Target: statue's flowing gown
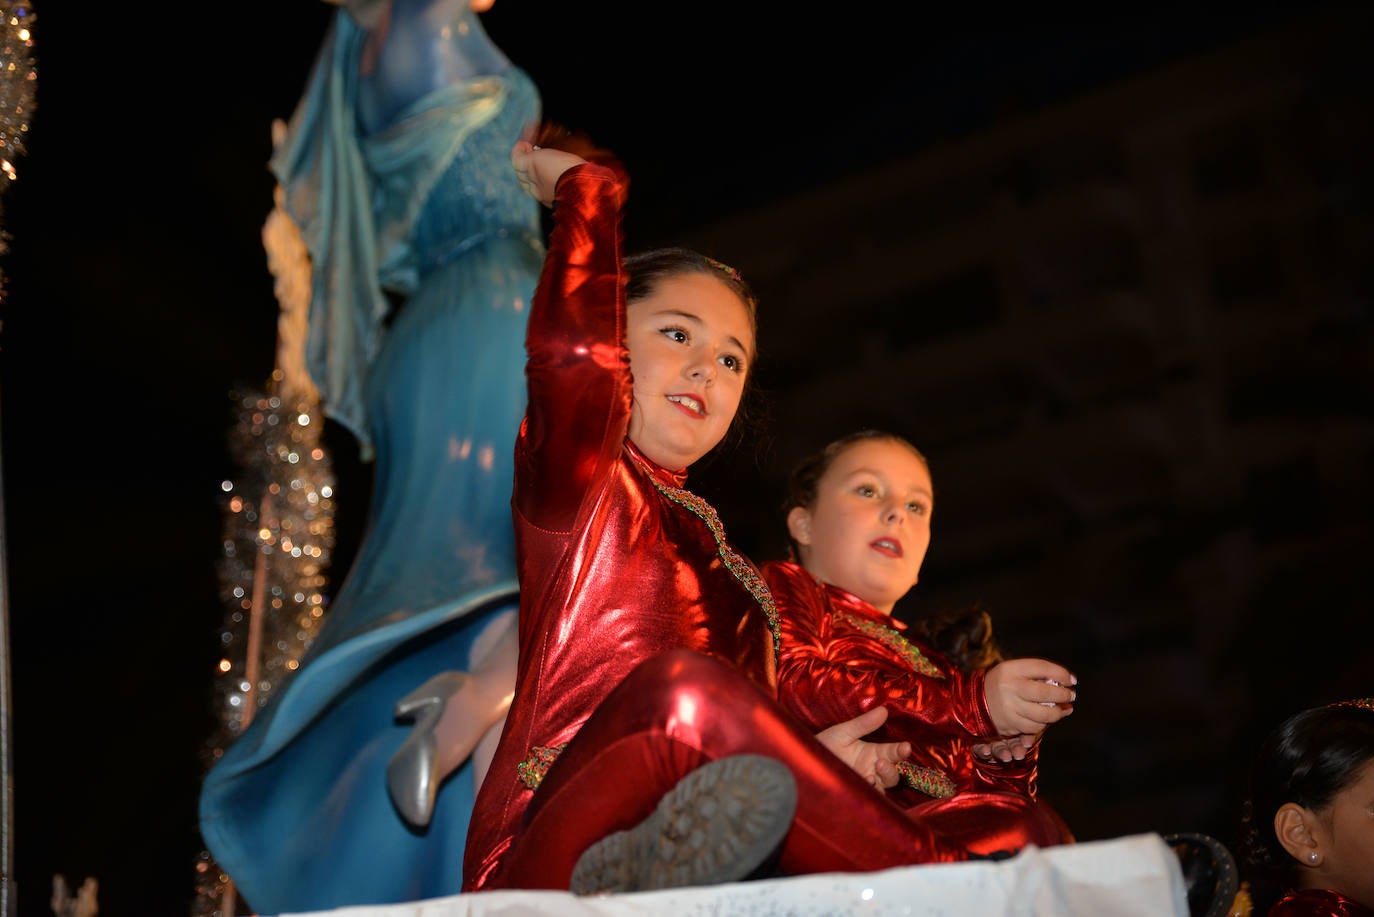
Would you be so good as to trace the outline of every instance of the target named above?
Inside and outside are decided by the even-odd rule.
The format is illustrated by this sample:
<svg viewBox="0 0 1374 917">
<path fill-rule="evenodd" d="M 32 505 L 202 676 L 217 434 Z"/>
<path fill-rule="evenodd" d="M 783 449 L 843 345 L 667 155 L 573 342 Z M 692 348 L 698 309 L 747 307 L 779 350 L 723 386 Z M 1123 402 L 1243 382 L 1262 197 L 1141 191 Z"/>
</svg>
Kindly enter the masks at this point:
<svg viewBox="0 0 1374 917">
<path fill-rule="evenodd" d="M 298 673 L 282 685 L 206 776 L 200 800 L 200 826 L 208 850 L 257 913 L 318 910 L 347 905 L 411 900 L 457 893 L 474 792 L 471 761 L 444 783 L 427 830 L 407 828 L 390 801 L 385 780 L 386 763 L 412 728 L 393 719 L 394 703 L 439 670 L 469 668 L 473 640 L 487 622 L 518 605 L 511 511 L 512 451 L 525 403 L 524 336 L 527 309 L 544 257 L 538 205 L 520 190 L 508 161 L 511 147 L 541 111 L 537 88 L 520 68 L 431 92 L 380 133 L 360 138 L 357 126 L 357 58 L 364 36 L 345 16 L 332 24 L 304 95 L 270 164 L 285 191 L 285 208 L 301 227 L 314 269 L 306 360 L 327 414 L 354 432 L 364 457 L 375 457 L 373 497 L 361 546 Z M 384 289 L 400 292 L 405 304 L 392 319 Z"/>
</svg>

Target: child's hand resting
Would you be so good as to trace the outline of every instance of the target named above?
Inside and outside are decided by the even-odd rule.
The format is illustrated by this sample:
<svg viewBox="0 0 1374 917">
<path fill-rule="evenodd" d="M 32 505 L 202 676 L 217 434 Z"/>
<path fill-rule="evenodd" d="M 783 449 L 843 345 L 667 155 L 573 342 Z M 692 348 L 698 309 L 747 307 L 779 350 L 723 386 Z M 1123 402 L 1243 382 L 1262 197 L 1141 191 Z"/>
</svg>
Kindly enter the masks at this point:
<svg viewBox="0 0 1374 917">
<path fill-rule="evenodd" d="M 1078 682 L 1072 672 L 1057 663 L 1037 658 L 1019 658 L 1002 661 L 988 670 L 985 680 L 985 694 L 990 715 L 999 736 L 1006 737 L 1021 736 L 1021 746 L 1028 748 L 1047 725 L 1057 722 L 1072 713 L 1076 692 L 1072 687 Z M 1007 749 L 1018 760 L 1024 757 L 1024 750 L 1019 757 Z M 1024 741 L 1026 736 L 1033 737 L 1029 745 Z"/>
<path fill-rule="evenodd" d="M 850 720 L 833 725 L 815 736 L 819 741 L 876 789 L 888 789 L 896 785 L 901 776 L 896 766 L 911 754 L 911 745 L 909 741 L 887 742 L 867 742 L 862 738 L 880 727 L 888 718 L 888 709 L 879 705 Z"/>
<path fill-rule="evenodd" d="M 986 762 L 999 761 L 1003 763 L 1023 760 L 1038 740 L 1041 734 L 1027 734 L 996 738 L 972 745 L 970 749 L 975 757 Z"/>
</svg>

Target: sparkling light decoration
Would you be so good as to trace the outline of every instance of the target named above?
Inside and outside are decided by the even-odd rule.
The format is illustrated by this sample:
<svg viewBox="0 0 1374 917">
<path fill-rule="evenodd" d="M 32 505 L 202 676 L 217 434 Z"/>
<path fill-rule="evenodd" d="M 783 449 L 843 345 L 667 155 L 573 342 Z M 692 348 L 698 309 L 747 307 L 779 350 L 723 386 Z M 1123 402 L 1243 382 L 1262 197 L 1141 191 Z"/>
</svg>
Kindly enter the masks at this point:
<svg viewBox="0 0 1374 917">
<path fill-rule="evenodd" d="M 290 402 L 271 392 L 238 394 L 239 418 L 230 442 L 235 461 L 242 470 L 239 479 L 222 482 L 222 501 L 227 514 L 219 573 L 227 615 L 219 637 L 222 653 L 216 676 L 216 694 L 221 723 L 213 755 L 217 758 L 226 740 L 235 738 L 283 680 L 292 675 L 322 622 L 326 603 L 326 571 L 333 542 L 333 477 L 327 454 L 319 441 L 322 423 L 314 403 Z"/>
<path fill-rule="evenodd" d="M 322 624 L 327 604 L 327 570 L 333 544 L 334 477 L 327 452 L 320 442 L 323 420 L 315 400 L 292 400 L 274 394 L 283 373 L 276 369 L 269 391 L 236 394 L 239 416 L 229 442 L 241 475 L 220 485 L 226 515 L 219 575 L 226 614 L 219 636 L 221 654 L 214 677 L 218 726 L 205 747 L 205 765 L 211 766 L 279 687 L 293 675 Z M 197 894 L 192 917 L 230 917 L 234 913 L 232 881 L 204 850 L 196 862 Z"/>
<path fill-rule="evenodd" d="M 311 265 L 297 226 L 282 208 L 281 188 L 276 189 L 275 206 L 264 225 L 262 238 L 280 307 L 276 367 L 265 391 L 234 394 L 238 415 L 229 443 L 239 477 L 221 484 L 225 521 L 219 576 L 227 614 L 219 635 L 221 654 L 214 677 L 218 726 L 203 750 L 207 770 L 250 723 L 253 716 L 295 672 L 322 624 L 327 604 L 327 572 L 334 540 L 334 476 L 328 454 L 321 442 L 324 420 L 317 391 L 303 368 Z M 204 850 L 196 862 L 196 893 L 191 917 L 232 917 L 237 907 L 233 881 Z M 285 125 L 273 124 L 273 142 L 280 142 Z"/>
<path fill-rule="evenodd" d="M 25 150 L 24 144 L 35 105 L 37 70 L 32 58 L 35 16 L 31 4 L 0 1 L 0 173 L 0 193 L 18 178 L 14 162 Z M 10 234 L 0 227 L 0 256 L 8 255 Z M 0 303 L 4 302 L 7 289 L 5 275 L 0 271 Z"/>
</svg>

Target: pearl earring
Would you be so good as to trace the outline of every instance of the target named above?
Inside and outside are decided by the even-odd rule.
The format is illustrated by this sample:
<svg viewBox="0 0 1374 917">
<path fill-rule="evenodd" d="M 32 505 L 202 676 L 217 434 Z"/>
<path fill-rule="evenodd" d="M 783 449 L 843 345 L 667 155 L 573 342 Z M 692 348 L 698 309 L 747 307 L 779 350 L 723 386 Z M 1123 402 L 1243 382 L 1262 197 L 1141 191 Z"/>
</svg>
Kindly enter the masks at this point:
<svg viewBox="0 0 1374 917">
<path fill-rule="evenodd" d="M 1307 856 L 1309 863 L 1316 865 L 1320 858 L 1320 854 L 1316 851 L 1310 851 Z"/>
</svg>

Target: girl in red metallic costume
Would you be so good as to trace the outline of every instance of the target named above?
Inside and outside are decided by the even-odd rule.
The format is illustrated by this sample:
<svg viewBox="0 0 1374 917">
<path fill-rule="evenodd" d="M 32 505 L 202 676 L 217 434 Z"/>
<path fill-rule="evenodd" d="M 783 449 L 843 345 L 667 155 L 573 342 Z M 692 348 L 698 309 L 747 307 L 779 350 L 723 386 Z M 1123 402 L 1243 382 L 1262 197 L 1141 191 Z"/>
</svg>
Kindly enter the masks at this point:
<svg viewBox="0 0 1374 917">
<path fill-rule="evenodd" d="M 786 519 L 795 561 L 766 562 L 762 568 L 780 613 L 782 644 L 778 675 L 780 703 L 809 726 L 885 706 L 889 717 L 876 736 L 911 741 L 913 754 L 899 765 L 904 780 L 890 794 L 913 816 L 934 824 L 972 850 L 985 853 L 1068 842 L 1073 838 L 1057 814 L 1036 799 L 1038 740 L 1046 726 L 1073 712 L 1059 685 L 1077 684 L 1070 670 L 1044 659 L 1000 659 L 985 612 L 971 608 L 960 664 L 928 642 L 904 635 L 906 624 L 890 615 L 896 603 L 914 586 L 930 541 L 934 491 L 925 457 L 905 439 L 882 431 L 864 430 L 842 438 L 799 463 L 790 479 Z"/>
<path fill-rule="evenodd" d="M 1243 806 L 1238 859 L 1247 886 L 1230 913 L 1271 917 L 1374 917 L 1374 696 L 1301 710 L 1287 718 L 1265 739 L 1251 767 L 1249 795 Z"/>
<path fill-rule="evenodd" d="M 894 763 L 910 751 L 906 743 L 862 743 L 887 715 L 879 708 L 815 735 L 776 706 L 777 611 L 756 567 L 730 547 L 714 509 L 684 488 L 686 469 L 722 441 L 735 416 L 755 352 L 754 298 L 735 270 L 692 252 L 669 250 L 621 260 L 621 215 L 627 180 L 616 166 L 520 142 L 511 156 L 526 191 L 554 209 L 554 227 L 529 318 L 527 342 L 528 411 L 516 443 L 513 503 L 521 577 L 518 676 L 506 725 L 473 813 L 465 860 L 464 889 L 569 888 L 582 893 L 732 881 L 769 862 L 775 847 L 781 872 L 862 871 L 912 863 L 967 860 L 971 852 L 894 807 L 873 787 L 896 783 Z"/>
</svg>

